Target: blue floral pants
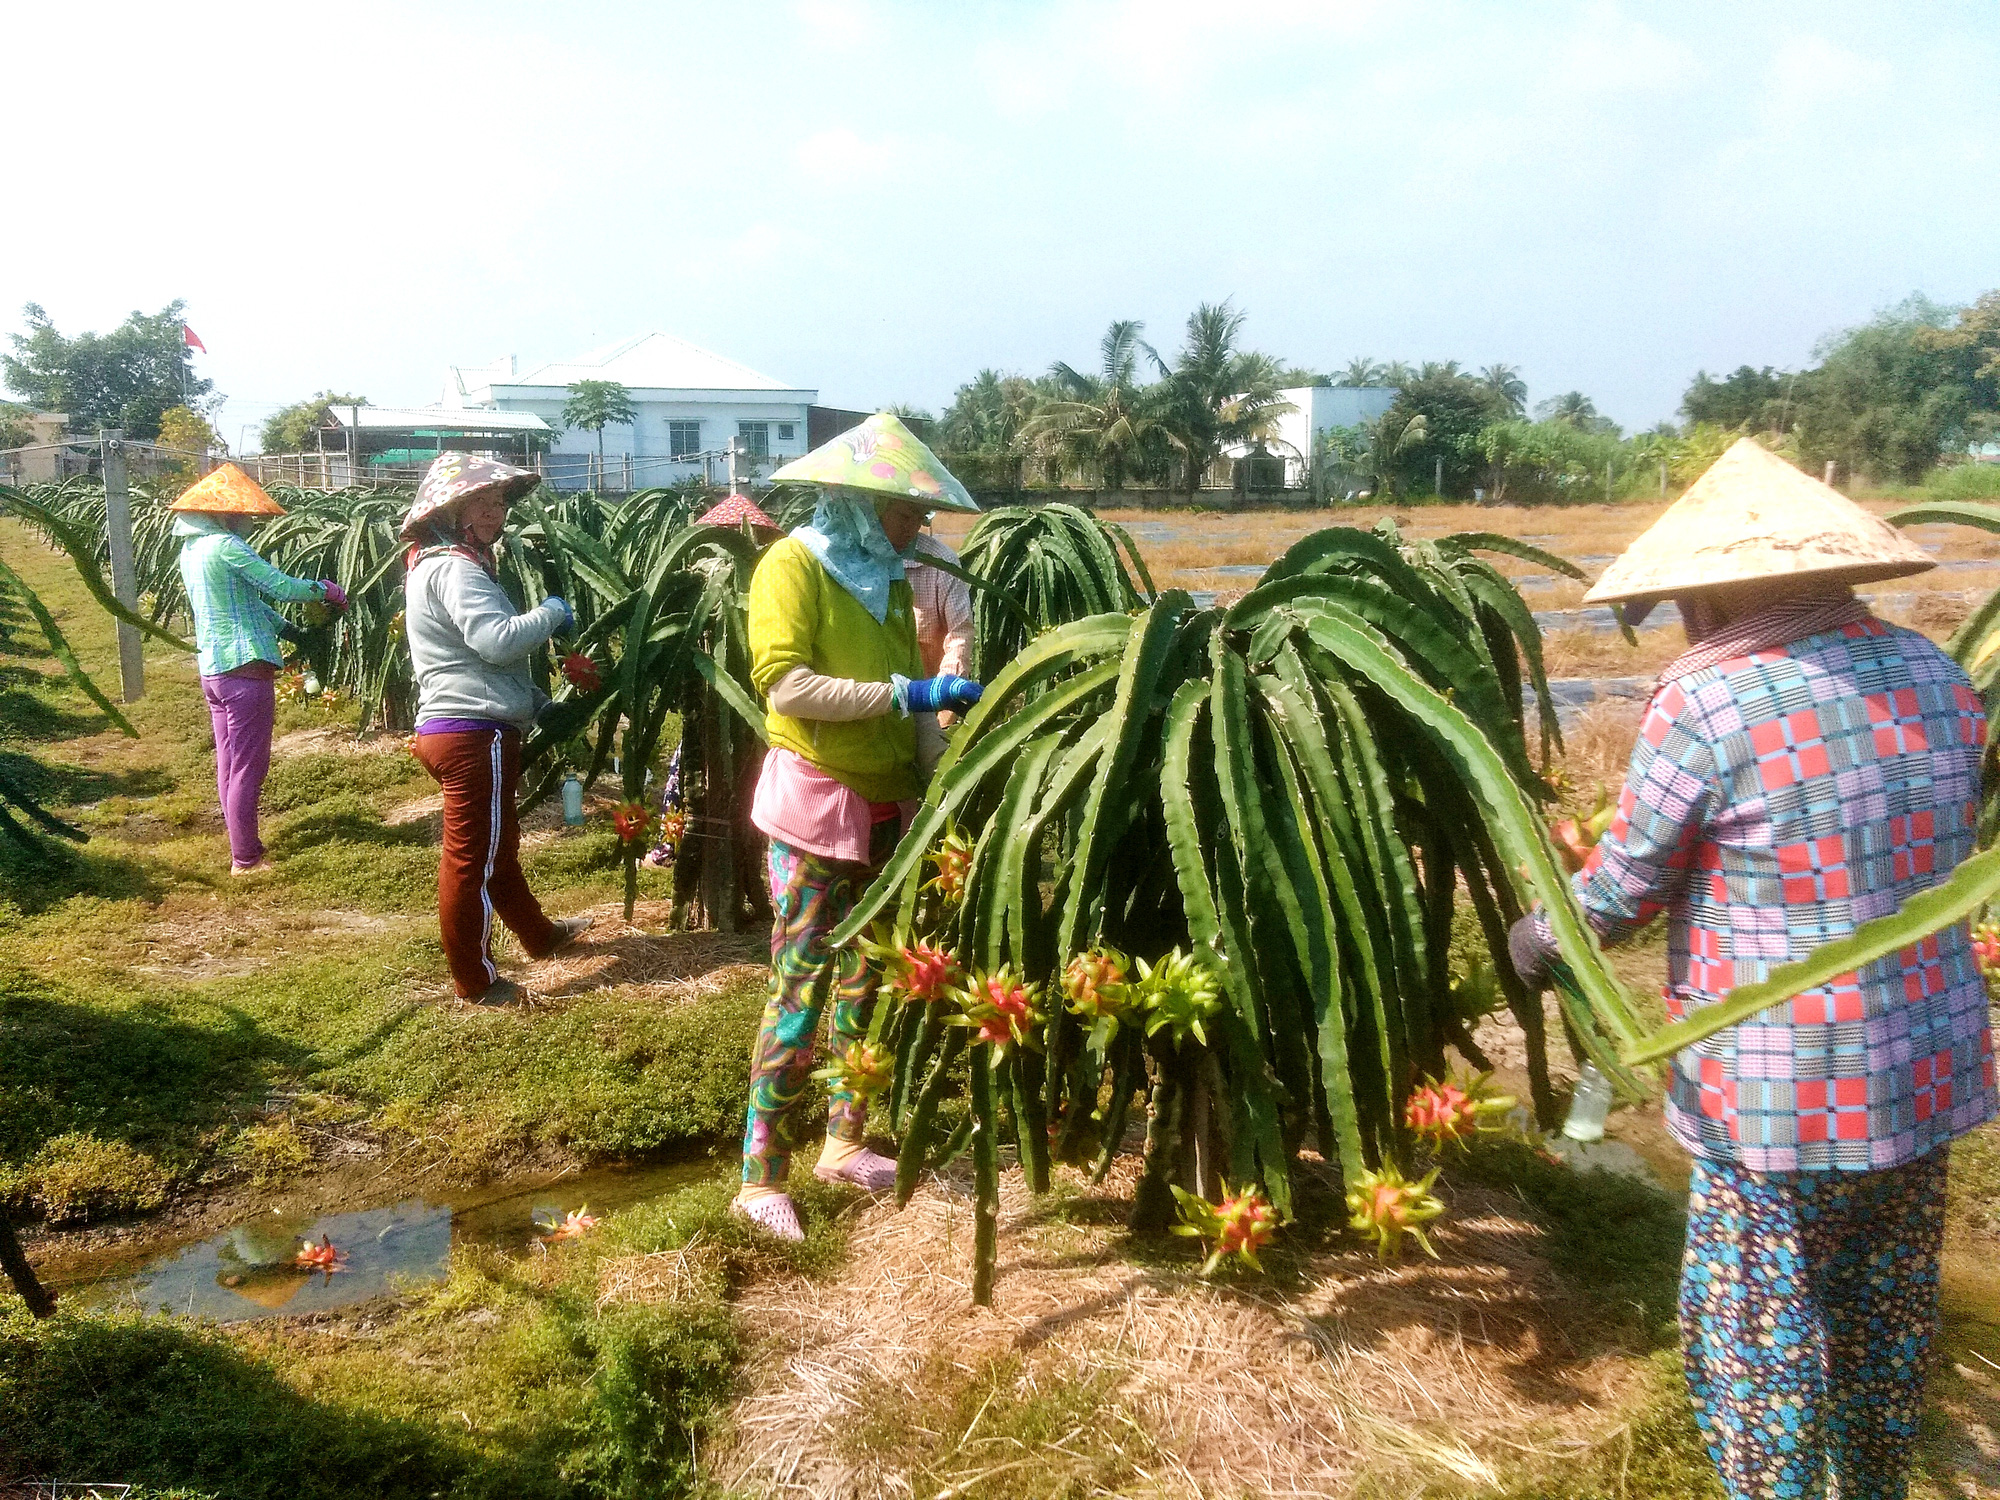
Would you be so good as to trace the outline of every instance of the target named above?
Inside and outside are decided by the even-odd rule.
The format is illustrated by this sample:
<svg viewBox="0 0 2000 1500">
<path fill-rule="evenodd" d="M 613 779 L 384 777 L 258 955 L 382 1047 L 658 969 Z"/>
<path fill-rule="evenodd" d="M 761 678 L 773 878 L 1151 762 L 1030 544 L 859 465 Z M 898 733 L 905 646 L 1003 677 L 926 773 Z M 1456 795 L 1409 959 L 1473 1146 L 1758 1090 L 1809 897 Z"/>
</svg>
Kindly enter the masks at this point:
<svg viewBox="0 0 2000 1500">
<path fill-rule="evenodd" d="M 1822 1500 L 1831 1490 L 1843 1500 L 1903 1500 L 1923 1401 L 1927 1355 L 1937 1323 L 1948 1148 L 1901 1167 L 1877 1172 L 1759 1173 L 1699 1160 L 1694 1165 L 1680 1302 L 1686 1371 L 1695 1418 L 1732 1500 Z"/>
</svg>

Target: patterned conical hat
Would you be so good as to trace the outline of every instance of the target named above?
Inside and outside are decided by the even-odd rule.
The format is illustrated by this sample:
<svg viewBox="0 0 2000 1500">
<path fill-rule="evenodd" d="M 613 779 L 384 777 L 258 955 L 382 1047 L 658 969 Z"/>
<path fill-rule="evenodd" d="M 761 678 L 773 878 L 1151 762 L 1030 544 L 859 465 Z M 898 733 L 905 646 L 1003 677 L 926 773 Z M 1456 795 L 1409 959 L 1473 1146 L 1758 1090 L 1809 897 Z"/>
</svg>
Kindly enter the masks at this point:
<svg viewBox="0 0 2000 1500">
<path fill-rule="evenodd" d="M 173 511 L 188 511 L 212 514 L 283 515 L 285 510 L 237 466 L 225 463 L 184 491 L 168 508 Z"/>
<path fill-rule="evenodd" d="M 1863 582 L 1913 574 L 1935 566 L 1934 559 L 1905 535 L 1750 439 L 1736 441 L 1655 523 L 1612 562 L 1584 597 L 1586 603 L 1669 598 L 1692 590 L 1761 579 L 1808 577 L 1826 581 Z"/>
<path fill-rule="evenodd" d="M 942 465 L 926 444 L 892 413 L 882 412 L 777 470 L 771 482 L 843 487 L 912 500 L 926 507 L 976 513 L 980 508 L 967 489 Z"/>
<path fill-rule="evenodd" d="M 499 487 L 509 502 L 532 490 L 542 479 L 536 472 L 456 451 L 444 451 L 431 463 L 419 487 L 416 499 L 401 525 L 401 536 L 410 540 L 415 529 L 449 506 L 479 491 Z"/>
<path fill-rule="evenodd" d="M 696 524 L 707 525 L 739 526 L 746 523 L 756 528 L 778 531 L 783 529 L 747 495 L 731 493 L 698 518 Z"/>
</svg>

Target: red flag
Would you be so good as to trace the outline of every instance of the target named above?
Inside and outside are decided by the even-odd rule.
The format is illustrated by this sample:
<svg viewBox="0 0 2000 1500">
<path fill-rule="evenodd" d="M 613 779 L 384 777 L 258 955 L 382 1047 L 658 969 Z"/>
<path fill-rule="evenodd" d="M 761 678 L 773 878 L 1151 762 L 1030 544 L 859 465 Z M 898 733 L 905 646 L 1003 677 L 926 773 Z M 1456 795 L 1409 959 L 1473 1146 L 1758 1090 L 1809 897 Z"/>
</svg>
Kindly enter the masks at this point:
<svg viewBox="0 0 2000 1500">
<path fill-rule="evenodd" d="M 200 339 L 190 327 L 183 324 L 184 346 L 191 349 L 199 350 L 204 353 L 208 352 Z"/>
</svg>

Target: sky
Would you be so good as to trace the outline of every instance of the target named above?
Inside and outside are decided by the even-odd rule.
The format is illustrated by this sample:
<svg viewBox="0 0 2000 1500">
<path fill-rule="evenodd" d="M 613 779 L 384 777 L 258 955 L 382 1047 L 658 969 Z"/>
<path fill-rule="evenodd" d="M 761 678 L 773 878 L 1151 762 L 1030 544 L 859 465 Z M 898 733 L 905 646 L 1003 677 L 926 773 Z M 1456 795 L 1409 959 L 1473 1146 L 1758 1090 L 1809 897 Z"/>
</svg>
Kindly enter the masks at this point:
<svg viewBox="0 0 2000 1500">
<path fill-rule="evenodd" d="M 1546 0 L 1047 0 L 1043 3 L 433 3 L 36 6 L 8 16 L 8 77 L 11 189 L 0 253 L 0 335 L 31 301 L 72 334 L 183 298 L 223 404 L 217 427 L 237 447 L 276 406 L 328 388 L 395 405 L 437 400 L 448 368 L 517 354 L 524 369 L 654 330 L 670 332 L 846 407 L 908 402 L 937 411 L 982 367 L 1037 374 L 1058 358 L 1089 367 L 1108 321 L 1135 317 L 1168 356 L 1197 303 L 1227 299 L 1247 313 L 1247 343 L 1307 368 L 1335 369 L 1354 356 L 1519 366 L 1536 401 L 1578 388 L 1630 430 L 1671 417 L 1694 371 L 1809 364 L 1816 342 L 1915 292 L 1958 303 L 2000 283 L 2000 5 L 1978 3 Z"/>
</svg>

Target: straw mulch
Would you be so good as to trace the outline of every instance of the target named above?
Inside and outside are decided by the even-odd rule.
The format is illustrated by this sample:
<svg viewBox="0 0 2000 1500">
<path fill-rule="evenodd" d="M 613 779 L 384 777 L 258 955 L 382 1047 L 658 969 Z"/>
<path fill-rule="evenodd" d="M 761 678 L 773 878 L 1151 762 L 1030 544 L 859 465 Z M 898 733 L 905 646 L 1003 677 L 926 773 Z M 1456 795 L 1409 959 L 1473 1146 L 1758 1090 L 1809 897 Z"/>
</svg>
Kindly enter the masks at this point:
<svg viewBox="0 0 2000 1500">
<path fill-rule="evenodd" d="M 1492 1482 L 1494 1458 L 1579 1451 L 1601 1435 L 1636 1376 L 1615 1348 L 1591 1343 L 1590 1319 L 1537 1255 L 1538 1235 L 1508 1198 L 1477 1191 L 1457 1193 L 1435 1262 L 1416 1254 L 1388 1267 L 1354 1250 L 1311 1256 L 1290 1291 L 1251 1278 L 1216 1286 L 1179 1270 L 1137 1266 L 1118 1252 L 1136 1160 L 1066 1222 L 1035 1222 L 1018 1171 L 1004 1175 L 995 1309 L 969 1305 L 971 1206 L 963 1183 L 927 1182 L 901 1214 L 883 1200 L 859 1210 L 848 1268 L 835 1282 L 771 1279 L 750 1286 L 738 1307 L 762 1343 L 747 1365 L 761 1377 L 735 1408 L 728 1447 L 713 1458 L 722 1483 L 773 1496 L 854 1497 L 968 1489 L 1010 1456 L 948 1431 L 909 1473 L 859 1448 L 852 1434 L 883 1403 L 909 1402 L 925 1428 L 946 1414 L 932 1386 L 941 1363 L 967 1376 L 995 1356 L 1018 1356 L 1018 1388 L 1112 1378 L 1095 1441 L 1123 1441 L 1149 1492 L 1203 1497 L 1345 1495 L 1364 1471 Z"/>
<path fill-rule="evenodd" d="M 676 1002 L 699 999 L 761 979 L 768 964 L 768 934 L 660 931 L 671 918 L 671 902 L 639 901 L 632 925 L 624 922 L 622 901 L 585 909 L 593 924 L 574 946 L 556 957 L 533 964 L 524 979 L 539 999 L 556 1000 L 616 988 L 640 991 L 649 997 Z"/>
</svg>

